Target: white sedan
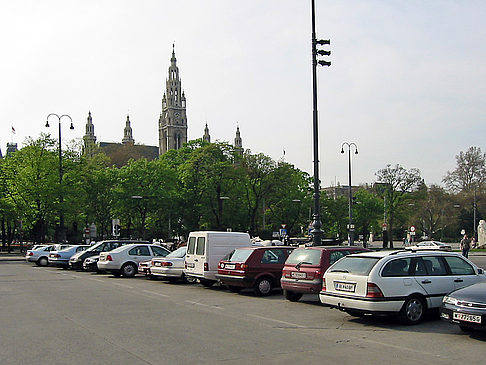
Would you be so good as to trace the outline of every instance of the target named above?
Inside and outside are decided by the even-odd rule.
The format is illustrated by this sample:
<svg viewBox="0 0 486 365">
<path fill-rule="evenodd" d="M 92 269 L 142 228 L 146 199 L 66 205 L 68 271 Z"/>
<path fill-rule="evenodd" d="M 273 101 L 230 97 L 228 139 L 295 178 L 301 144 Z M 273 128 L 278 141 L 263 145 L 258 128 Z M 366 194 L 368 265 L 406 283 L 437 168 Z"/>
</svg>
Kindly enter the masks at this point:
<svg viewBox="0 0 486 365">
<path fill-rule="evenodd" d="M 187 246 L 183 246 L 172 252 L 164 258 L 159 257 L 152 259 L 150 270 L 150 274 L 155 277 L 160 277 L 167 280 L 172 281 L 176 281 L 182 279 L 186 280 L 183 272 L 184 266 L 184 261 L 186 254 Z"/>
<path fill-rule="evenodd" d="M 451 245 L 447 244 L 437 241 L 424 241 L 417 243 L 413 246 L 408 247 L 408 249 L 417 250 L 423 249 L 442 250 L 447 251 L 451 251 L 452 249 Z"/>
<path fill-rule="evenodd" d="M 165 257 L 171 252 L 159 245 L 151 244 L 131 244 L 129 245 L 121 246 L 109 252 L 101 252 L 99 260 L 97 264 L 99 270 L 113 273 L 116 276 L 133 277 L 138 271 L 138 265 L 140 262 L 149 260 L 155 257 Z"/>
</svg>

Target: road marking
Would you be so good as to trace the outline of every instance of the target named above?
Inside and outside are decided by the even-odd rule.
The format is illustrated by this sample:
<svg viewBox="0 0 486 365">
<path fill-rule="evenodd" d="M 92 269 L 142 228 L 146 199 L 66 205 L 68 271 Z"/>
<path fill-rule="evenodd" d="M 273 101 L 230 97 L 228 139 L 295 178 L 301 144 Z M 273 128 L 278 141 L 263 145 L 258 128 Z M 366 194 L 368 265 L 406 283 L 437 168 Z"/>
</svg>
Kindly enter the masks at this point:
<svg viewBox="0 0 486 365">
<path fill-rule="evenodd" d="M 247 314 L 247 316 L 274 322 L 287 325 L 294 327 L 302 328 L 306 328 L 306 326 L 303 326 L 301 325 L 288 322 L 270 318 L 265 317 L 257 315 L 251 314 Z"/>
<path fill-rule="evenodd" d="M 104 284 L 104 281 L 99 279 L 91 278 L 88 279 L 90 280 L 99 282 L 103 282 Z"/>
<path fill-rule="evenodd" d="M 192 305 L 196 305 L 209 308 L 216 309 L 224 309 L 224 308 L 212 305 L 205 304 L 197 302 L 186 300 L 185 302 L 190 304 Z"/>
<path fill-rule="evenodd" d="M 131 289 L 135 289 L 133 288 L 135 287 L 127 285 L 118 283 L 112 283 L 115 285 Z"/>
<path fill-rule="evenodd" d="M 155 292 L 148 290 L 142 290 L 142 292 L 143 292 L 159 296 L 164 297 L 165 297 L 169 298 L 170 296 L 168 295 Z"/>
</svg>

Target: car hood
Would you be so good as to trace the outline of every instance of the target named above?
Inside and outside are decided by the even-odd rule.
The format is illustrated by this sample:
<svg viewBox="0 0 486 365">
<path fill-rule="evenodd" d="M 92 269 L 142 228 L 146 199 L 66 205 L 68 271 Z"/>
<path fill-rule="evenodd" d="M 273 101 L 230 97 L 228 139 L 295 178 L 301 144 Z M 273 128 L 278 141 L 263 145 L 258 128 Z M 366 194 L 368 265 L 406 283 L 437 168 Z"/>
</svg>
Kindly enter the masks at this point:
<svg viewBox="0 0 486 365">
<path fill-rule="evenodd" d="M 465 301 L 486 303 L 486 283 L 477 283 L 467 287 L 459 289 L 450 293 L 448 296 L 452 297 L 458 300 Z"/>
</svg>

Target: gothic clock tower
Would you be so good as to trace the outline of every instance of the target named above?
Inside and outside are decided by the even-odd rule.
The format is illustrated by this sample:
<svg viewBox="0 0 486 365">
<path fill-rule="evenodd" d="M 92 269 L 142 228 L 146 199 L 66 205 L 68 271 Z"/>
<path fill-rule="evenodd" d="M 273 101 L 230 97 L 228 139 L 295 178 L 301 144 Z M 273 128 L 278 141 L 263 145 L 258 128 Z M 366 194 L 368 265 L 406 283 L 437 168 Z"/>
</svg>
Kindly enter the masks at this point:
<svg viewBox="0 0 486 365">
<path fill-rule="evenodd" d="M 159 118 L 159 153 L 161 155 L 171 149 L 177 149 L 181 148 L 183 144 L 187 142 L 187 128 L 186 105 L 186 99 L 181 87 L 181 82 L 179 76 L 179 70 L 176 64 L 175 50 L 173 45 L 171 64 L 168 71 L 169 76 L 166 82 L 166 88 L 162 100 L 162 111 Z"/>
</svg>

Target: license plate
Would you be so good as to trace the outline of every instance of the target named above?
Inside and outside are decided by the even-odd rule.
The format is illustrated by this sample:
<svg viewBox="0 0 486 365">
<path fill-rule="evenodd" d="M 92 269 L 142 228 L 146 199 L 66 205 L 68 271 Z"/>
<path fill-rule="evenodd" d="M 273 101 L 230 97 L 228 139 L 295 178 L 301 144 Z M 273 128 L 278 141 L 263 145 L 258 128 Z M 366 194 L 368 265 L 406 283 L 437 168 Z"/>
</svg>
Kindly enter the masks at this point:
<svg viewBox="0 0 486 365">
<path fill-rule="evenodd" d="M 339 291 L 354 292 L 355 290 L 355 283 L 354 283 L 335 282 L 334 283 L 335 290 Z"/>
<path fill-rule="evenodd" d="M 224 268 L 227 269 L 235 269 L 236 265 L 234 264 L 225 264 Z"/>
<path fill-rule="evenodd" d="M 187 268 L 194 268 L 195 266 L 195 264 L 193 263 L 187 263 Z"/>
<path fill-rule="evenodd" d="M 454 312 L 453 315 L 453 319 L 463 321 L 480 324 L 481 322 L 481 316 L 479 315 L 473 315 L 462 313 Z"/>
<path fill-rule="evenodd" d="M 302 279 L 307 277 L 306 273 L 304 272 L 291 272 L 291 277 L 293 278 Z"/>
</svg>

